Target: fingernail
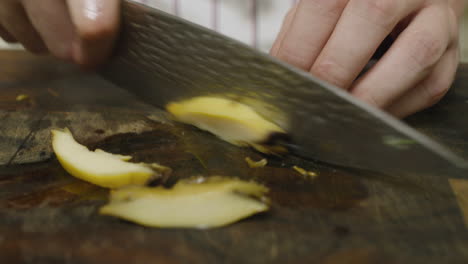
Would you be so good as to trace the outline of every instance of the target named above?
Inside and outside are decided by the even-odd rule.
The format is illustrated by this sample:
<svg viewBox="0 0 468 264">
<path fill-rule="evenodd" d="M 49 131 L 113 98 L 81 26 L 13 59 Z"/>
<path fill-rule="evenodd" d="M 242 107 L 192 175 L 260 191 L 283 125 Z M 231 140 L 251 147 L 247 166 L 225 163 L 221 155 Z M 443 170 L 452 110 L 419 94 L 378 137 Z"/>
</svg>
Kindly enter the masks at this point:
<svg viewBox="0 0 468 264">
<path fill-rule="evenodd" d="M 83 8 L 84 16 L 88 19 L 93 21 L 98 19 L 98 18 L 101 14 L 103 11 L 103 1 L 89 0 L 84 0 L 83 3 Z"/>
</svg>

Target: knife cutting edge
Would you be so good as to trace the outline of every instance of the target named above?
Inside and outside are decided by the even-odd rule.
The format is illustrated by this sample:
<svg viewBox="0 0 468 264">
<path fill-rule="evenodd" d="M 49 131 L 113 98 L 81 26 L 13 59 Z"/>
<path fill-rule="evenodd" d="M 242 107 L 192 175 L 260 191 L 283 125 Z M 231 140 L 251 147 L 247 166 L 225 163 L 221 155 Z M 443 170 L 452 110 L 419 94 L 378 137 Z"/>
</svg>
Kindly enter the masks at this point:
<svg viewBox="0 0 468 264">
<path fill-rule="evenodd" d="M 163 107 L 170 102 L 198 96 L 217 96 L 233 99 L 250 106 L 267 119 L 284 128 L 292 140 L 287 144 L 294 153 L 300 156 L 343 166 L 376 171 L 391 175 L 409 177 L 424 185 L 436 186 L 441 179 L 446 181 L 448 171 L 459 171 L 468 168 L 468 163 L 441 145 L 387 114 L 356 99 L 346 92 L 257 50 L 210 30 L 148 6 L 128 1 L 122 1 L 122 31 L 114 56 L 101 72 L 105 78 L 137 95 L 145 101 L 158 107 Z M 464 172 L 456 174 L 464 178 Z"/>
</svg>

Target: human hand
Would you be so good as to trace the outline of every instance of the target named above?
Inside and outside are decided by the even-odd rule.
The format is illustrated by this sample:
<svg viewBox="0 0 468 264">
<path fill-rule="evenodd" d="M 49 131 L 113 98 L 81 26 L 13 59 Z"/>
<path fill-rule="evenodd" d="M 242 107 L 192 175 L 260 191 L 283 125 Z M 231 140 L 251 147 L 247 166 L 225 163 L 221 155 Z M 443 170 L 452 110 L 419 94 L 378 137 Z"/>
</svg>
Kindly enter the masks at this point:
<svg viewBox="0 0 468 264">
<path fill-rule="evenodd" d="M 301 0 L 287 15 L 280 33 L 272 49 L 271 54 L 328 82 L 347 90 L 353 95 L 398 117 L 404 117 L 435 104 L 444 96 L 453 82 L 459 59 L 458 39 L 459 31 L 459 21 L 467 0 Z M 377 63 L 362 76 L 358 76 L 387 36 L 394 37 L 394 42 Z"/>
<path fill-rule="evenodd" d="M 19 42 L 27 49 L 36 53 L 42 53 L 49 52 L 56 57 L 88 67 L 95 66 L 104 61 L 110 54 L 118 31 L 120 0 L 0 0 L 0 37 L 11 43 Z"/>
</svg>

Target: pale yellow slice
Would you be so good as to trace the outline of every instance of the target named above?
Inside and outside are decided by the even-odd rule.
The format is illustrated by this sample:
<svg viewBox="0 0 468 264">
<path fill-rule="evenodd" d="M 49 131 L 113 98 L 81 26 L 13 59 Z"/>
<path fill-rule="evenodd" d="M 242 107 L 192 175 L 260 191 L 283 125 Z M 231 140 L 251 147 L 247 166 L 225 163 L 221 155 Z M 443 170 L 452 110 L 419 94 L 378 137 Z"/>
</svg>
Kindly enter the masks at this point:
<svg viewBox="0 0 468 264">
<path fill-rule="evenodd" d="M 26 94 L 20 94 L 16 97 L 16 101 L 23 101 L 29 99 L 29 96 Z"/>
<path fill-rule="evenodd" d="M 250 157 L 246 157 L 245 160 L 250 168 L 261 168 L 265 167 L 268 163 L 268 160 L 266 159 L 265 158 L 258 161 L 253 161 Z"/>
<path fill-rule="evenodd" d="M 102 187 L 111 188 L 117 188 L 128 185 L 142 185 L 157 177 L 161 177 L 169 169 L 157 164 L 131 163 L 127 161 L 131 159 L 131 156 L 125 156 L 112 154 L 101 150 L 91 151 L 86 147 L 76 142 L 69 130 L 53 130 L 52 147 L 60 163 L 67 172 L 78 178 Z"/>
<path fill-rule="evenodd" d="M 262 117 L 250 107 L 241 103 L 223 98 L 211 97 L 197 97 L 184 101 L 171 103 L 166 106 L 167 111 L 171 113 L 178 121 L 196 126 L 201 129 L 212 133 L 222 139 L 235 145 L 242 146 L 250 145 L 263 152 L 269 152 L 269 148 L 264 148 L 263 144 L 273 133 L 286 133 L 283 129 Z"/>
<path fill-rule="evenodd" d="M 294 166 L 291 168 L 303 176 L 309 177 L 310 178 L 314 178 L 318 177 L 318 174 L 312 171 L 308 171 L 302 168 L 297 166 Z"/>
<path fill-rule="evenodd" d="M 179 181 L 173 188 L 167 189 L 160 187 L 153 188 L 149 187 L 129 187 L 111 192 L 111 202 L 100 209 L 101 214 L 114 216 L 146 226 L 165 228 L 198 228 L 203 229 L 224 226 L 235 222 L 260 212 L 268 211 L 268 205 L 260 199 L 269 190 L 260 184 L 233 179 L 218 177 L 212 177 L 202 182 L 190 180 Z"/>
</svg>

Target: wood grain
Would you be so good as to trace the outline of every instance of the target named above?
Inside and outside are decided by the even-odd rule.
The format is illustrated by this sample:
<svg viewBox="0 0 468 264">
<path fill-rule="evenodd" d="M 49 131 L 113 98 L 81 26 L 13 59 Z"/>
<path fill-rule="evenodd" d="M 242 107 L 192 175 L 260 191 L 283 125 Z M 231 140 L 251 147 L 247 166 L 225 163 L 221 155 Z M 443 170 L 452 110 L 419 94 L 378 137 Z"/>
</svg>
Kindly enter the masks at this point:
<svg viewBox="0 0 468 264">
<path fill-rule="evenodd" d="M 390 178 L 376 173 L 335 167 L 294 157 L 270 158 L 266 168 L 250 169 L 244 159 L 248 156 L 257 161 L 263 156 L 251 150 L 234 147 L 192 127 L 175 124 L 168 119 L 164 112 L 142 103 L 127 93 L 95 77 L 48 58 L 34 57 L 20 52 L 0 52 L 0 118 L 2 122 L 0 149 L 0 263 L 292 263 L 468 263 L 468 233 L 460 206 L 460 192 L 464 194 L 467 183 L 455 180 L 442 184 L 441 188 L 454 189 L 459 197 L 442 195 L 429 189 L 394 181 Z M 228 227 L 211 230 L 151 229 L 97 214 L 97 210 L 107 199 L 107 191 L 72 178 L 61 168 L 50 149 L 50 129 L 70 127 L 78 141 L 90 147 L 133 156 L 136 161 L 152 162 L 157 161 L 174 169 L 174 175 L 168 184 L 193 175 L 223 175 L 255 180 L 269 186 L 273 209 L 268 213 L 245 220 Z M 463 66 L 454 89 L 440 105 L 408 120 L 419 129 L 443 142 L 464 157 L 468 157 L 467 135 L 468 127 L 462 113 L 468 108 L 467 93 L 463 87 L 468 81 L 468 68 Z M 304 177 L 290 168 L 294 165 L 319 173 L 316 179 Z M 16 102 L 17 93 L 27 93 L 32 101 Z"/>
<path fill-rule="evenodd" d="M 458 204 L 463 213 L 466 226 L 468 227 L 468 181 L 464 180 L 456 179 L 452 179 L 451 178 L 450 183 L 457 198 Z"/>
</svg>

